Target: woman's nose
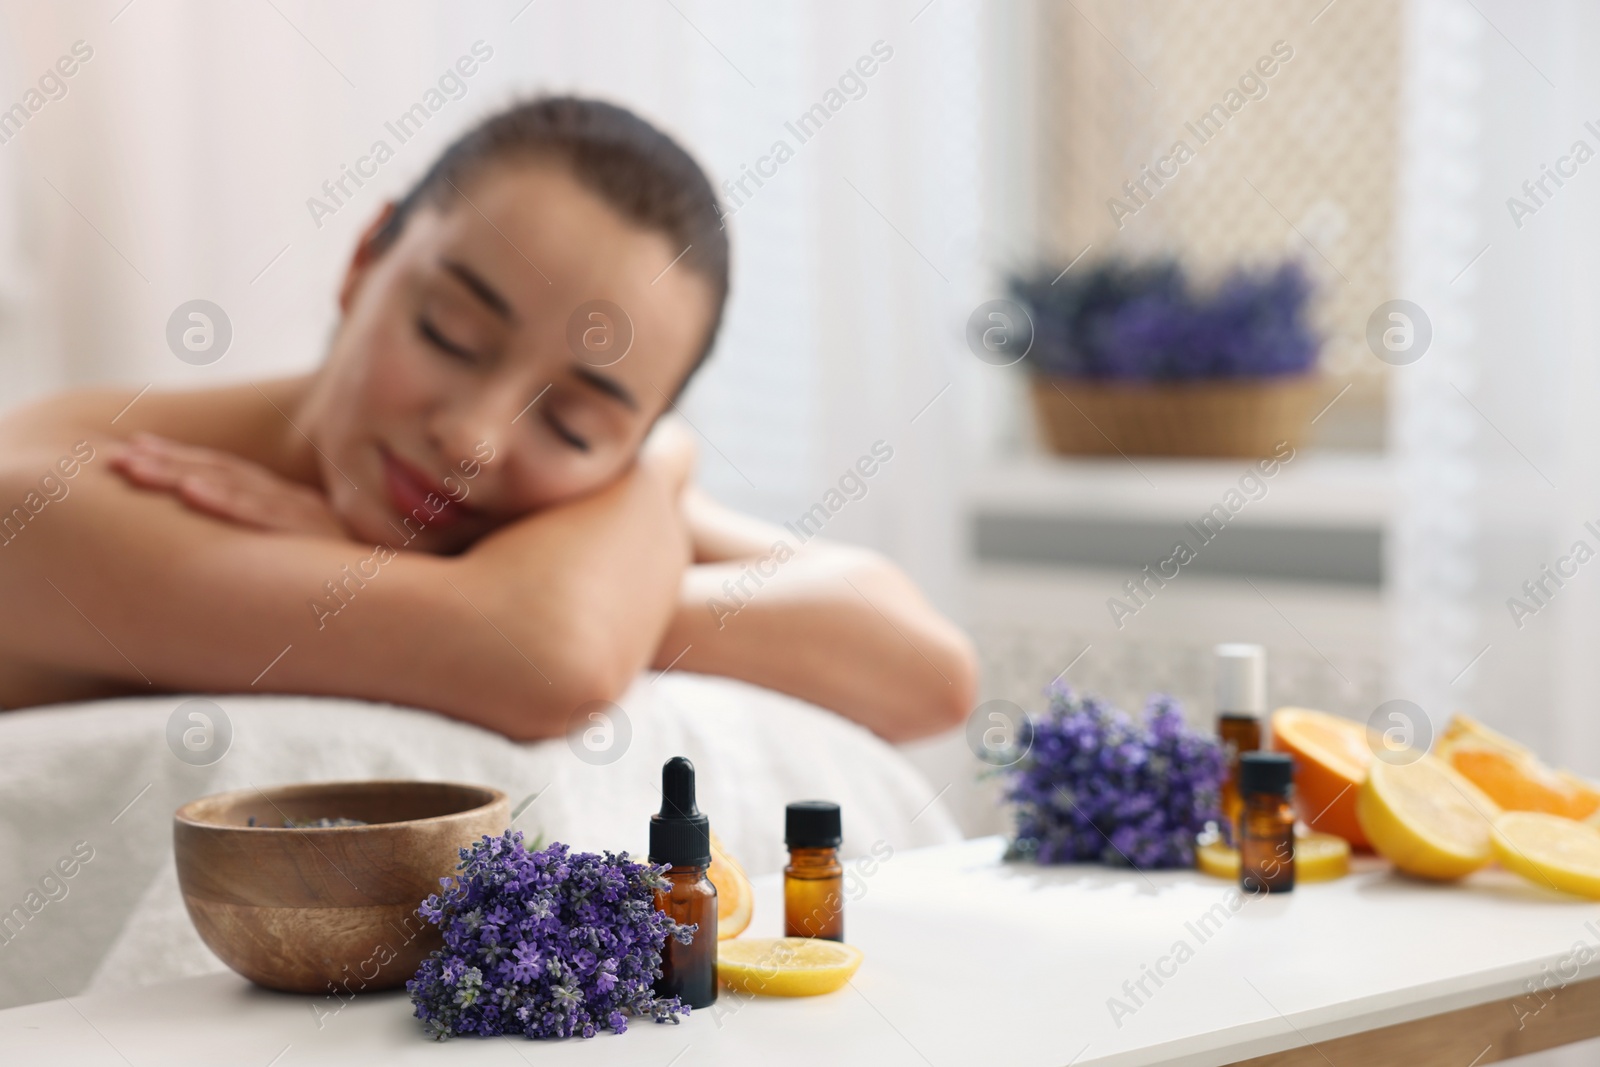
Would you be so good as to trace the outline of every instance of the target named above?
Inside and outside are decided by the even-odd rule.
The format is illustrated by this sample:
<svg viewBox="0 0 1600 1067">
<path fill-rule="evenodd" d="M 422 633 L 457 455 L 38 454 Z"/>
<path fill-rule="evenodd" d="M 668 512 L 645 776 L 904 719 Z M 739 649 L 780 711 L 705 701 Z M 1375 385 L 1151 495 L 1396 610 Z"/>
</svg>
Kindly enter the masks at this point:
<svg viewBox="0 0 1600 1067">
<path fill-rule="evenodd" d="M 433 428 L 434 443 L 444 461 L 454 470 L 464 463 L 475 461 L 482 465 L 489 456 L 503 455 L 511 434 L 516 431 L 520 405 L 511 389 L 490 390 L 468 402 L 456 405 L 437 414 Z"/>
</svg>

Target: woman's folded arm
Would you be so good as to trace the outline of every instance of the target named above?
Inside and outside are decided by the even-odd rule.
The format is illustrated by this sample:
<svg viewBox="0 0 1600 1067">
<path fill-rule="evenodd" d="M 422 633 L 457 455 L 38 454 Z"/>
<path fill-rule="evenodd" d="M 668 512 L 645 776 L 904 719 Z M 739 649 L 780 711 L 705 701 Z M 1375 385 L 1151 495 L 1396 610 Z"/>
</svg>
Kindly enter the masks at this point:
<svg viewBox="0 0 1600 1067">
<path fill-rule="evenodd" d="M 131 690 L 319 693 L 428 707 L 522 740 L 562 733 L 571 711 L 589 700 L 614 698 L 653 655 L 673 610 L 690 548 L 678 515 L 676 475 L 643 462 L 613 485 L 580 500 L 516 521 L 453 558 L 334 539 L 261 532 L 197 514 L 169 495 L 139 490 L 121 480 L 102 459 L 116 441 L 90 439 L 102 461 L 84 464 L 59 499 L 40 498 L 37 480 L 63 449 L 34 448 L 10 455 L 0 472 L 0 510 L 25 512 L 0 538 L 0 639 L 8 654 L 67 677 L 118 680 Z"/>
<path fill-rule="evenodd" d="M 881 555 L 861 548 L 815 539 L 801 546 L 786 531 L 719 505 L 693 489 L 685 498 L 697 563 L 685 575 L 677 610 L 654 665 L 730 676 L 785 692 L 837 711 L 895 742 L 935 734 L 959 723 L 971 709 L 977 684 L 976 659 L 969 639 L 926 600 L 905 574 Z"/>
</svg>

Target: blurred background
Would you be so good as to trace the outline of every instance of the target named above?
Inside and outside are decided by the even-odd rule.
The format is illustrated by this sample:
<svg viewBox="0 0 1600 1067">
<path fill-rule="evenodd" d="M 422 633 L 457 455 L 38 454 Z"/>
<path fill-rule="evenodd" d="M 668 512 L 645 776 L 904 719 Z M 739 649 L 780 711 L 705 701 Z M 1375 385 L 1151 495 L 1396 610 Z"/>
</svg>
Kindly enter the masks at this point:
<svg viewBox="0 0 1600 1067">
<path fill-rule="evenodd" d="M 296 373 L 318 364 L 335 318 L 335 288 L 359 230 L 465 126 L 518 96 L 545 90 L 596 94 L 632 107 L 683 139 L 725 191 L 735 252 L 734 293 L 718 350 L 683 405 L 701 439 L 702 481 L 723 500 L 780 522 L 800 516 L 880 439 L 894 458 L 828 525 L 829 535 L 877 547 L 902 563 L 977 639 L 985 697 L 1033 708 L 1055 677 L 1137 707 L 1152 690 L 1175 693 L 1197 723 L 1210 722 L 1211 645 L 1229 639 L 1268 647 L 1270 699 L 1365 719 L 1388 699 L 1412 700 L 1435 725 L 1465 710 L 1581 772 L 1599 774 L 1600 563 L 1552 583 L 1542 572 L 1600 529 L 1594 291 L 1600 278 L 1600 95 L 1589 56 L 1600 41 L 1600 10 L 1573 2 L 1317 0 L 809 3 L 482 3 L 110 0 L 0 5 L 0 216 L 0 402 L 9 407 L 72 385 L 195 387 Z M 959 735 L 914 750 L 972 834 L 1002 828 Z M 164 341 L 169 314 L 194 298 L 220 305 L 234 329 L 226 357 L 206 367 L 180 362 Z M 394 154 L 336 203 L 323 190 L 384 140 Z M 1200 548 L 1172 579 L 1126 587 L 1183 538 Z M 442 94 L 440 77 L 480 41 L 492 55 Z M 1253 460 L 1282 440 L 1293 457 L 1240 491 Z M 1185 529 L 1220 504 L 1227 527 L 1203 545 Z M 430 117 L 402 144 L 387 126 L 421 101 Z"/>
</svg>

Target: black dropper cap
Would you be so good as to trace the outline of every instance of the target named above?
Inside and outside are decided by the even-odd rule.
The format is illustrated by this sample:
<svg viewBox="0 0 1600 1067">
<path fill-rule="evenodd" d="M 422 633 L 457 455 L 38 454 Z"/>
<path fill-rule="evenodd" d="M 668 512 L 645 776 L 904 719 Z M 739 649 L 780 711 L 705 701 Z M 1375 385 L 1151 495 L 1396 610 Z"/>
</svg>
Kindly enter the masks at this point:
<svg viewBox="0 0 1600 1067">
<path fill-rule="evenodd" d="M 693 765 L 687 758 L 678 756 L 664 763 L 662 774 L 662 805 L 659 813 L 651 817 L 649 858 L 652 863 L 669 864 L 674 867 L 706 867 L 711 863 L 709 819 L 698 811 L 696 802 L 695 773 Z"/>
<path fill-rule="evenodd" d="M 1241 793 L 1258 792 L 1279 795 L 1287 795 L 1292 784 L 1293 764 L 1289 754 L 1266 751 L 1251 751 L 1240 754 L 1240 779 L 1239 788 Z"/>
<path fill-rule="evenodd" d="M 786 823 L 785 844 L 791 848 L 836 848 L 842 843 L 840 806 L 836 803 L 824 801 L 801 801 L 788 804 L 786 808 Z"/>
</svg>

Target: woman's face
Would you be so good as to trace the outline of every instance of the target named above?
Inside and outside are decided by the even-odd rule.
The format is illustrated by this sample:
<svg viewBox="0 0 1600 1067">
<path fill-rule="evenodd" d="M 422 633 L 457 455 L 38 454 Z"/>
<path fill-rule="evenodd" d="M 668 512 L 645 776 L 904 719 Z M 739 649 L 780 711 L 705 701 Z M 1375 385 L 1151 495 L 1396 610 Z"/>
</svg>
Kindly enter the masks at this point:
<svg viewBox="0 0 1600 1067">
<path fill-rule="evenodd" d="M 492 166 L 439 206 L 420 206 L 391 246 L 379 251 L 371 240 L 383 218 L 368 229 L 341 288 L 342 319 L 304 410 L 333 510 L 358 539 L 445 553 L 458 551 L 502 523 L 604 487 L 621 475 L 692 367 L 712 321 L 711 285 L 676 261 L 683 251 L 658 231 L 637 228 L 553 162 Z"/>
</svg>

